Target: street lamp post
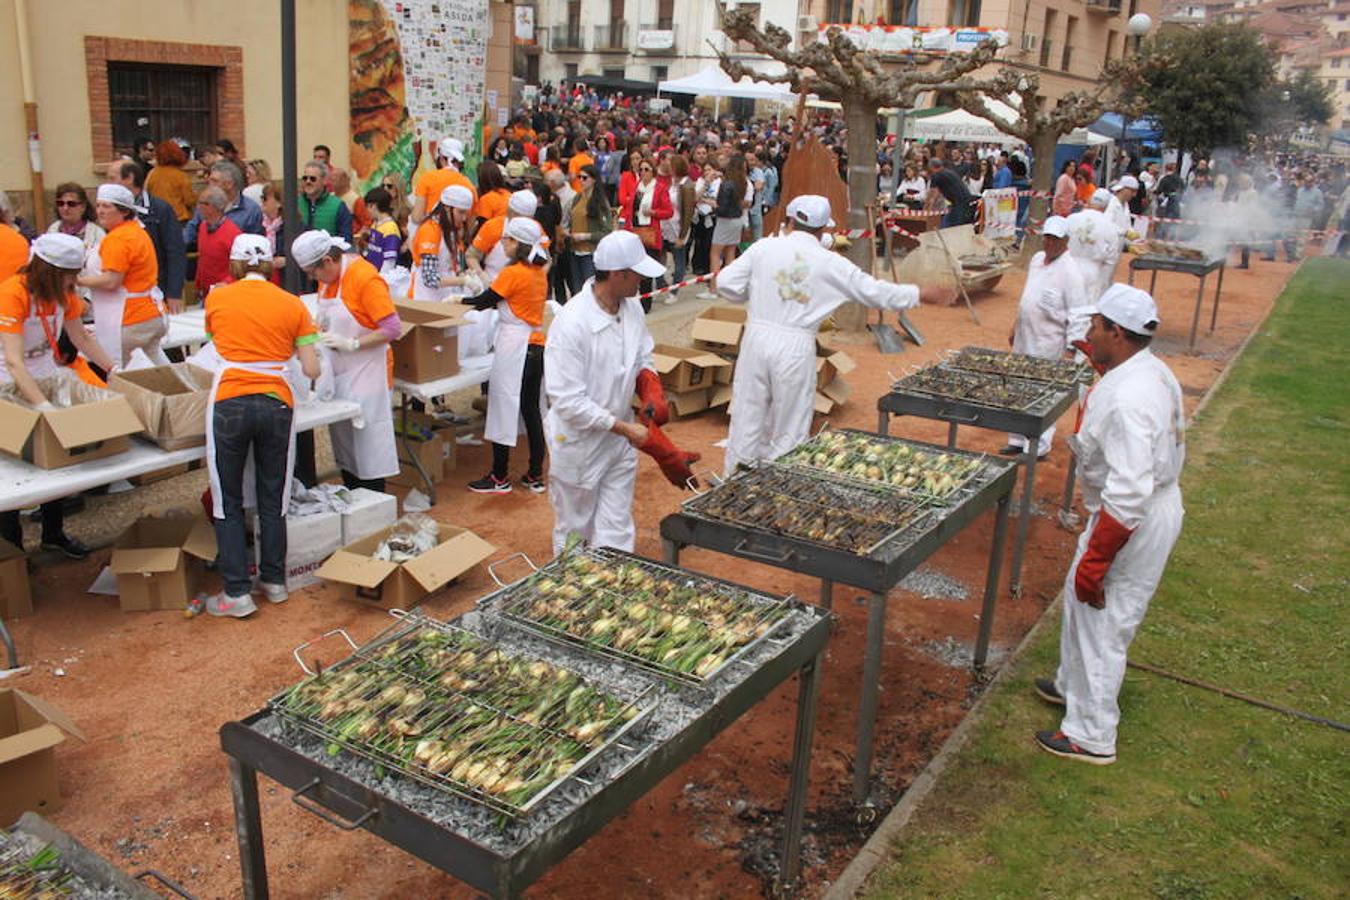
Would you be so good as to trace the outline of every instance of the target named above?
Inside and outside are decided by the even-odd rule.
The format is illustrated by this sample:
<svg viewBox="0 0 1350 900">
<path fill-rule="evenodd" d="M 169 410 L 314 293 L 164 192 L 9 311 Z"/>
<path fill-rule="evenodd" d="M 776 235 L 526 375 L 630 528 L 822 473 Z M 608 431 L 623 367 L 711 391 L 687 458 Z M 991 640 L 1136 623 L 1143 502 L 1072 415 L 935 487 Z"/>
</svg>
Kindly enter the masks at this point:
<svg viewBox="0 0 1350 900">
<path fill-rule="evenodd" d="M 1143 37 L 1151 30 L 1153 23 L 1151 17 L 1144 13 L 1137 13 L 1128 20 L 1126 28 L 1127 36 L 1134 38 L 1134 54 L 1139 53 Z M 1127 139 L 1127 133 L 1130 120 L 1126 112 L 1121 111 L 1122 123 L 1120 144 L 1122 153 Z M 1113 180 L 1118 180 L 1123 173 L 1116 173 Z"/>
</svg>

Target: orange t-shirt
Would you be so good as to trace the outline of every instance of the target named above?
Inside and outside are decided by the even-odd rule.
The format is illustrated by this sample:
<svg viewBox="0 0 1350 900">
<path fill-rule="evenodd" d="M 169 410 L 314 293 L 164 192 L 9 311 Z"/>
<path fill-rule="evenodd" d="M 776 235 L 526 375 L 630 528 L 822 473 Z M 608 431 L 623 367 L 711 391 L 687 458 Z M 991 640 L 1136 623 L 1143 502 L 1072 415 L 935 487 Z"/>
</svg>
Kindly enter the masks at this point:
<svg viewBox="0 0 1350 900">
<path fill-rule="evenodd" d="M 475 213 L 477 217 L 484 219 L 491 219 L 499 216 L 503 216 L 507 213 L 511 192 L 504 188 L 499 188 L 480 197 L 475 206 Z"/>
<path fill-rule="evenodd" d="M 512 313 L 522 321 L 538 329 L 542 326 L 548 291 L 548 277 L 544 268 L 517 261 L 503 269 L 492 283 L 491 289 L 506 301 Z M 531 345 L 545 345 L 545 336 L 542 330 L 534 330 L 528 338 Z"/>
<path fill-rule="evenodd" d="M 478 195 L 475 185 L 465 175 L 449 166 L 444 168 L 423 172 L 417 177 L 413 191 L 414 196 L 421 196 L 425 202 L 424 210 L 428 213 L 439 203 L 440 197 L 445 188 L 454 184 L 459 184 L 470 189 L 476 206 Z"/>
<path fill-rule="evenodd" d="M 569 161 L 568 170 L 572 189 L 578 193 L 582 190 L 578 175 L 582 167 L 589 165 L 594 165 L 594 159 L 588 154 L 583 152 L 575 154 Z"/>
<path fill-rule="evenodd" d="M 238 362 L 256 362 L 286 360 L 294 354 L 294 348 L 318 341 L 317 330 L 306 307 L 298 298 L 266 280 L 246 279 L 217 287 L 207 296 L 205 305 L 206 329 L 222 358 Z M 273 394 L 289 405 L 294 405 L 294 398 L 286 378 L 230 368 L 222 374 L 216 397 L 217 401 L 253 394 Z"/>
<path fill-rule="evenodd" d="M 152 240 L 137 220 L 128 220 L 116 226 L 106 234 L 99 247 L 103 271 L 122 273 L 124 289 L 130 294 L 147 292 L 157 285 L 158 265 Z M 137 324 L 162 316 L 160 307 L 148 296 L 126 298 L 122 322 L 124 326 Z"/>
<path fill-rule="evenodd" d="M 374 330 L 380 320 L 396 313 L 388 286 L 375 267 L 363 258 L 353 257 L 340 281 L 341 295 L 344 304 L 355 320 L 364 328 Z M 391 344 L 387 352 L 387 377 L 391 388 L 393 383 L 393 355 Z M 339 284 L 322 285 L 322 297 L 329 298 L 337 296 Z"/>
<path fill-rule="evenodd" d="M 14 274 L 0 281 L 0 333 L 22 334 L 24 325 L 32 310 L 33 299 L 26 286 L 26 275 Z M 83 301 L 72 292 L 66 294 L 63 304 L 63 315 L 65 320 L 78 322 L 83 310 Z M 55 310 L 53 304 L 39 304 L 40 315 L 52 316 Z M 59 336 L 59 328 L 51 336 L 53 340 Z M 0 358 L 0 365 L 4 360 Z"/>
<path fill-rule="evenodd" d="M 6 225 L 0 225 L 0 279 L 7 279 L 28 263 L 30 252 L 29 244 L 26 239 L 13 227 Z"/>
<path fill-rule="evenodd" d="M 500 240 L 503 233 L 506 217 L 503 215 L 486 220 L 479 229 L 474 238 L 472 245 L 477 250 L 485 257 Z"/>
</svg>

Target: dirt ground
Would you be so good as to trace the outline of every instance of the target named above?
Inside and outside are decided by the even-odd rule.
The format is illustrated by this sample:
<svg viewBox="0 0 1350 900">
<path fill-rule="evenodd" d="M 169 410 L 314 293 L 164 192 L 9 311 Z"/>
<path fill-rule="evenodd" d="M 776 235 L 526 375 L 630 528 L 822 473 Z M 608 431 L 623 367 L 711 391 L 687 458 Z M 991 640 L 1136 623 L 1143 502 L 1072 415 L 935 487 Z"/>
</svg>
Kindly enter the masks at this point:
<svg viewBox="0 0 1350 900">
<path fill-rule="evenodd" d="M 33 577 L 36 615 L 10 623 L 31 675 L 6 682 L 55 701 L 87 732 L 89 742 L 68 741 L 58 749 L 65 807 L 50 818 L 125 870 L 160 869 L 203 898 L 239 896 L 240 882 L 226 763 L 216 735 L 221 723 L 256 712 L 275 691 L 300 677 L 291 648 L 336 627 L 365 640 L 388 624 L 383 613 L 342 603 L 322 584 L 244 620 L 187 619 L 174 612 L 122 614 L 114 599 L 84 592 L 108 558 L 105 549 L 81 564 L 42 558 Z M 537 883 L 531 895 L 557 897 L 741 897 L 758 895 L 775 867 L 797 691 L 789 681 Z M 964 715 L 975 688 L 968 667 L 992 531 L 992 514 L 985 514 L 926 564 L 965 589 L 965 600 L 893 591 L 888 612 L 873 798 L 885 813 Z M 263 821 L 272 890 L 276 897 L 470 897 L 469 888 L 365 832 L 342 833 L 290 804 L 288 791 L 262 778 Z M 856 825 L 849 792 L 866 614 L 859 592 L 840 585 L 834 597 L 839 622 L 825 662 L 803 856 L 810 894 L 819 893 L 866 839 L 868 828 Z M 1212 275 L 1196 352 L 1186 347 L 1197 282 L 1189 276 L 1160 274 L 1157 288 L 1163 327 L 1155 345 L 1177 374 L 1193 406 L 1269 309 L 1294 267 L 1257 261 L 1250 271 L 1227 271 L 1216 332 L 1207 334 Z M 910 315 L 929 343 L 882 357 L 867 336 L 842 336 L 834 342 L 856 358 L 852 400 L 829 417 L 832 425 L 875 429 L 875 399 L 895 376 L 964 344 L 1005 347 L 1022 281 L 1020 273 L 974 301 L 982 326 L 963 308 L 923 308 Z M 996 655 L 1013 647 L 1057 593 L 1075 538 L 1052 517 L 1063 490 L 1067 454 L 1059 438 L 1050 459 L 1040 467 L 1020 599 L 1001 591 L 993 634 Z M 441 488 L 436 518 L 473 529 L 505 553 L 522 550 L 537 561 L 549 557 L 551 512 L 546 498 L 519 490 L 507 496 L 475 496 L 462 486 L 488 469 L 488 447 L 460 447 L 460 471 Z M 97 498 L 68 524 L 77 537 L 105 544 L 139 514 L 194 503 L 206 475 L 195 472 L 127 494 Z M 637 488 L 638 553 L 660 558 L 658 522 L 684 498 L 644 459 Z M 669 425 L 670 437 L 720 471 L 727 418 L 719 410 Z M 738 560 L 731 578 L 762 589 L 817 599 L 817 581 Z M 424 606 L 433 615 L 451 618 L 493 588 L 481 565 Z M 658 340 L 680 335 L 700 304 L 691 297 L 656 312 Z M 893 435 L 943 442 L 946 425 L 920 419 L 892 420 Z M 727 577 L 729 558 L 688 549 L 682 565 Z M 993 452 L 1004 443 L 1000 434 L 962 429 L 960 446 Z"/>
</svg>

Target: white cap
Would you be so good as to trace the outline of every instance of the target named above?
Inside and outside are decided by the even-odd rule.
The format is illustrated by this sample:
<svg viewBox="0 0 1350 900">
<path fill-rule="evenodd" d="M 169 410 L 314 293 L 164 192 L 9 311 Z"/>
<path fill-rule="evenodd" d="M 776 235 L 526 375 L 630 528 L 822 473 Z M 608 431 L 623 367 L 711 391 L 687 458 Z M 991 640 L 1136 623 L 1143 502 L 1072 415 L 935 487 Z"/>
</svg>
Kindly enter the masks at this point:
<svg viewBox="0 0 1350 900">
<path fill-rule="evenodd" d="M 465 159 L 464 146 L 462 141 L 454 138 L 445 138 L 440 140 L 437 146 L 437 153 L 438 157 L 452 160 L 458 162 L 463 162 Z"/>
<path fill-rule="evenodd" d="M 1061 216 L 1053 215 L 1045 220 L 1042 231 L 1043 236 L 1051 236 L 1061 238 L 1066 238 L 1069 232 L 1067 219 Z"/>
<path fill-rule="evenodd" d="M 230 247 L 229 259 L 251 263 L 269 261 L 273 258 L 273 253 L 270 240 L 263 235 L 247 234 L 240 234 L 235 237 Z"/>
<path fill-rule="evenodd" d="M 1157 308 L 1154 300 L 1148 292 L 1122 283 L 1114 283 L 1098 299 L 1094 312 L 1103 316 L 1127 330 L 1140 335 L 1151 335 L 1155 333 L 1159 323 Z"/>
<path fill-rule="evenodd" d="M 96 197 L 97 201 L 108 202 L 133 211 L 142 212 L 145 211 L 136 205 L 134 196 L 128 188 L 121 184 L 105 183 L 98 186 Z"/>
<path fill-rule="evenodd" d="M 1091 206 L 1099 206 L 1103 208 L 1108 207 L 1111 197 L 1111 193 L 1105 189 L 1097 188 L 1094 192 L 1089 202 Z"/>
<path fill-rule="evenodd" d="M 823 228 L 833 225 L 830 203 L 825 197 L 818 195 L 800 195 L 792 200 L 788 205 L 786 212 L 787 216 L 795 223 L 811 228 Z"/>
<path fill-rule="evenodd" d="M 508 202 L 508 212 L 512 215 L 530 217 L 534 216 L 538 205 L 538 198 L 531 190 L 519 190 L 512 193 Z"/>
<path fill-rule="evenodd" d="M 661 277 L 665 272 L 665 266 L 648 256 L 641 240 L 636 233 L 627 230 L 613 231 L 598 242 L 593 253 L 593 264 L 597 271 L 617 271 L 632 270 L 645 277 L 650 278 Z"/>
<path fill-rule="evenodd" d="M 547 249 L 548 241 L 540 224 L 531 218 L 521 217 L 515 217 L 506 222 L 503 232 L 503 237 L 509 237 L 531 248 L 530 259 L 544 263 L 549 257 Z"/>
<path fill-rule="evenodd" d="M 57 233 L 44 233 L 35 239 L 31 247 L 32 255 L 59 269 L 78 271 L 83 267 L 85 260 L 85 248 L 83 240 L 72 235 Z"/>
<path fill-rule="evenodd" d="M 446 187 L 441 194 L 439 200 L 440 205 L 455 209 L 468 210 L 473 206 L 474 199 L 472 191 L 463 185 L 455 184 Z"/>
<path fill-rule="evenodd" d="M 1113 192 L 1124 188 L 1132 189 L 1137 191 L 1140 185 L 1137 179 L 1133 176 L 1128 174 L 1121 177 L 1115 184 L 1112 189 Z"/>
<path fill-rule="evenodd" d="M 351 245 L 341 238 L 332 236 L 328 232 L 316 229 L 305 232 L 296 237 L 291 246 L 291 257 L 301 269 L 308 269 L 315 266 L 335 247 L 345 251 L 351 249 Z"/>
</svg>

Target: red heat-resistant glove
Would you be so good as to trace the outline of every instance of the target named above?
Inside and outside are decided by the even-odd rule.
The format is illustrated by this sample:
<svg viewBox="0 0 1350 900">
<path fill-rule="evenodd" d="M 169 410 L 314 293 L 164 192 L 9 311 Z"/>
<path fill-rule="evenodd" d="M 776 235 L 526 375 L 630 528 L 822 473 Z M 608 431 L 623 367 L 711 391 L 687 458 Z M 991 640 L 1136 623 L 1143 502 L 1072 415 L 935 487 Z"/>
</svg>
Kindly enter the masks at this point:
<svg viewBox="0 0 1350 900">
<path fill-rule="evenodd" d="M 214 517 L 214 508 L 213 495 L 209 485 L 204 492 L 200 495 L 200 501 L 205 513 L 206 518 L 211 521 Z"/>
<path fill-rule="evenodd" d="M 642 403 L 642 409 L 645 419 L 649 420 L 659 426 L 667 423 L 669 419 L 669 410 L 663 387 L 658 376 L 653 370 L 643 368 L 638 374 L 636 384 L 636 391 Z"/>
<path fill-rule="evenodd" d="M 1130 538 L 1133 532 L 1111 516 L 1104 507 L 1099 512 L 1085 552 L 1080 560 L 1074 575 L 1074 592 L 1077 600 L 1098 609 L 1105 608 L 1104 579 L 1115 558 Z"/>
<path fill-rule="evenodd" d="M 1099 376 L 1105 373 L 1105 367 L 1095 361 L 1092 355 L 1093 348 L 1091 343 L 1083 339 L 1079 339 L 1071 342 L 1071 346 L 1075 349 L 1084 354 L 1088 362 Z"/>
<path fill-rule="evenodd" d="M 693 474 L 690 466 L 701 458 L 701 454 L 682 451 L 671 442 L 654 421 L 645 422 L 648 432 L 648 440 L 638 449 L 653 458 L 671 484 L 682 489 L 690 486 Z"/>
</svg>

